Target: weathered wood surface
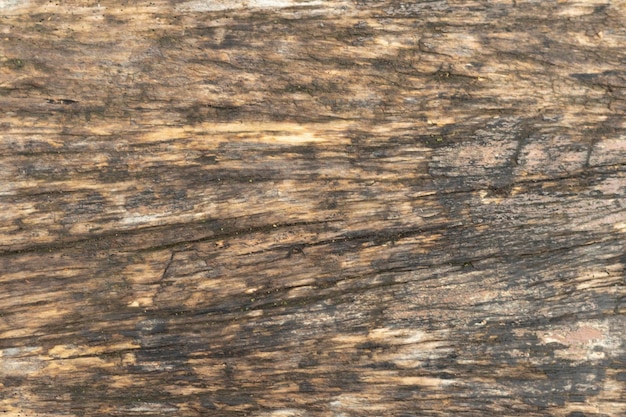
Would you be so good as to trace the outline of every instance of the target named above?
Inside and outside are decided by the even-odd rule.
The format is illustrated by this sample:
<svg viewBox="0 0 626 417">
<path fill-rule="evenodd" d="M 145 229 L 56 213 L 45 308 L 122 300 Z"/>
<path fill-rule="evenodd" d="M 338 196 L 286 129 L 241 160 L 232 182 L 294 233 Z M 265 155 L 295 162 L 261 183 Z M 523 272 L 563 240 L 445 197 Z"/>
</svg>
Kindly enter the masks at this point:
<svg viewBox="0 0 626 417">
<path fill-rule="evenodd" d="M 0 415 L 21 416 L 504 416 L 620 416 L 626 411 L 625 285 L 626 197 L 626 3 L 622 1 L 292 1 L 79 1 L 61 2 L 1 0 L 0 11 Z"/>
</svg>

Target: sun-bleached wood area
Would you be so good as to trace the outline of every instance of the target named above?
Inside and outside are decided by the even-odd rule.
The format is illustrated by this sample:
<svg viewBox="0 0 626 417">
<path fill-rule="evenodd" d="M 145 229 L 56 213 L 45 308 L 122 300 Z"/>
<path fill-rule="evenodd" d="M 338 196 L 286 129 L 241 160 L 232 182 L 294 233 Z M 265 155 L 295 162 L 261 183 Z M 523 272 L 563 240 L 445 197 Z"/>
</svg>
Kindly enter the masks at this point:
<svg viewBox="0 0 626 417">
<path fill-rule="evenodd" d="M 297 1 L 293 0 L 89 1 L 0 0 L 0 416 L 255 416 L 259 417 L 428 416 L 626 416 L 626 2 L 622 0 Z"/>
</svg>

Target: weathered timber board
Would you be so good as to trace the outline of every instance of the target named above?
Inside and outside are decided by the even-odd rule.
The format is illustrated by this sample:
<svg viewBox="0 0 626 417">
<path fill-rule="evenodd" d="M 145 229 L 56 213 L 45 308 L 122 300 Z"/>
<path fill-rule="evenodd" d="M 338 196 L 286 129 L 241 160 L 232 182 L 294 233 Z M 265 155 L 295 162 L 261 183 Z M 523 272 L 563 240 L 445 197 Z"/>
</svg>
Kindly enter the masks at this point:
<svg viewBox="0 0 626 417">
<path fill-rule="evenodd" d="M 626 272 L 626 1 L 380 1 L 206 0 L 169 2 L 0 0 L 0 416 L 626 416 Z"/>
</svg>

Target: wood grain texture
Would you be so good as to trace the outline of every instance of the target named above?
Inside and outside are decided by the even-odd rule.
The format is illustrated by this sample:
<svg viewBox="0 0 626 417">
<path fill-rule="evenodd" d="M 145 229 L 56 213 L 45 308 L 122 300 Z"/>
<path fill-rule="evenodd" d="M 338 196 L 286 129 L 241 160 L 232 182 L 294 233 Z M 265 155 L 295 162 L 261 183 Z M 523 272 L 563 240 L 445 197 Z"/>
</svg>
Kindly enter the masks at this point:
<svg viewBox="0 0 626 417">
<path fill-rule="evenodd" d="M 383 1 L 205 0 L 136 2 L 115 0 L 58 2 L 1 0 L 0 17 L 0 415 L 17 416 L 618 416 L 626 414 L 626 288 L 626 2 L 620 0 L 510 1 Z"/>
</svg>

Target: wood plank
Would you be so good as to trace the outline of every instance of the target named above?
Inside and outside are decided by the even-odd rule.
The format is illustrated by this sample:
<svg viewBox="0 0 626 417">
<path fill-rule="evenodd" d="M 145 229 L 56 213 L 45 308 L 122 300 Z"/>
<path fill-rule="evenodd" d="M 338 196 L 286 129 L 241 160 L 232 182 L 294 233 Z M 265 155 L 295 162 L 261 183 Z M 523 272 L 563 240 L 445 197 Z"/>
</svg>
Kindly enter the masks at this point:
<svg viewBox="0 0 626 417">
<path fill-rule="evenodd" d="M 626 3 L 622 1 L 316 1 L 276 0 L 55 2 L 3 0 L 0 9 L 0 413 L 12 416 L 478 416 L 620 416 L 626 411 L 625 285 L 626 281 Z"/>
</svg>

